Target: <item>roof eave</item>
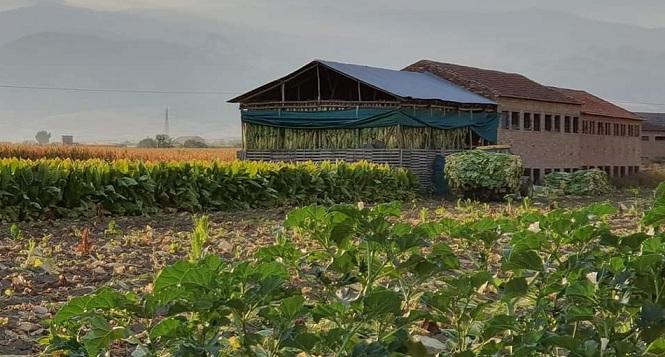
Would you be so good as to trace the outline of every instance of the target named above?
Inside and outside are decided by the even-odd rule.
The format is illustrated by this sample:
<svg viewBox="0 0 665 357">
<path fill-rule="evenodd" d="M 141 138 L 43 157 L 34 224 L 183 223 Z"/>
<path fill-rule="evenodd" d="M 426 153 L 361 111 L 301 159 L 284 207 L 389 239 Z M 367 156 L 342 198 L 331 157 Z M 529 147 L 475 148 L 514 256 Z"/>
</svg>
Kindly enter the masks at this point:
<svg viewBox="0 0 665 357">
<path fill-rule="evenodd" d="M 501 98 L 501 97 L 517 99 L 525 100 L 529 100 L 543 102 L 556 103 L 563 104 L 576 105 L 580 105 L 580 107 L 583 103 L 576 101 L 569 101 L 546 99 L 528 97 L 513 95 L 507 95 L 499 94 L 498 97 Z"/>
</svg>

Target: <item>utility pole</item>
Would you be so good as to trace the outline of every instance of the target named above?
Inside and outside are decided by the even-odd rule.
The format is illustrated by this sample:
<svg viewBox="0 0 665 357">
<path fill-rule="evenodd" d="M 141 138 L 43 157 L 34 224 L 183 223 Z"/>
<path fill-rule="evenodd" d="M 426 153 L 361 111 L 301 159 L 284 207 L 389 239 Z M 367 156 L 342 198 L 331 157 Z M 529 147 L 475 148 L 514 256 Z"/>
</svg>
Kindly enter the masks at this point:
<svg viewBox="0 0 665 357">
<path fill-rule="evenodd" d="M 165 135 L 170 136 L 169 116 L 169 108 L 167 107 L 165 113 L 164 133 Z"/>
</svg>

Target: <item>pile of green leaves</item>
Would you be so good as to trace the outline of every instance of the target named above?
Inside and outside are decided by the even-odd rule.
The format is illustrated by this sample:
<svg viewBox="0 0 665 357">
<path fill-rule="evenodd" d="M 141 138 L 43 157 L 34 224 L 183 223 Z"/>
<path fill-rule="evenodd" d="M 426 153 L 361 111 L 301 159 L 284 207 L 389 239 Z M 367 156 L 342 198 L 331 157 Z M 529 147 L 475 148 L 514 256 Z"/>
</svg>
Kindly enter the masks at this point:
<svg viewBox="0 0 665 357">
<path fill-rule="evenodd" d="M 366 162 L 354 163 L 301 163 L 295 164 L 255 162 L 212 162 L 148 163 L 137 161 L 119 160 L 111 162 L 99 160 L 77 161 L 57 159 L 28 160 L 12 159 L 0 159 L 0 220 L 16 221 L 29 219 L 109 213 L 121 215 L 140 215 L 166 209 L 193 211 L 256 207 L 270 207 L 318 203 L 365 202 L 383 202 L 411 198 L 416 190 L 416 179 L 405 170 Z"/>
<path fill-rule="evenodd" d="M 371 209 L 350 206 L 308 207 L 291 212 L 285 223 L 286 230 L 273 245 L 260 249 L 250 261 L 224 261 L 211 254 L 194 261 L 181 261 L 162 270 L 155 279 L 152 292 L 142 296 L 103 289 L 92 295 L 73 298 L 52 319 L 46 352 L 65 350 L 77 355 L 97 356 L 112 345 L 134 355 L 223 356 L 293 356 L 298 354 L 322 356 L 469 356 L 533 355 L 610 356 L 658 356 L 665 353 L 665 235 L 658 229 L 665 221 L 665 195 L 660 195 L 654 213 L 648 212 L 643 224 L 654 235 L 640 231 L 625 235 L 613 234 L 605 220 L 616 210 L 604 203 L 577 210 L 556 210 L 544 214 L 526 208 L 518 218 L 481 218 L 464 222 L 447 219 L 414 225 L 401 222 L 398 205 L 381 205 Z M 293 245 L 291 236 L 309 240 L 307 251 Z M 456 251 L 443 242 L 453 239 L 459 247 Z M 499 262 L 490 265 L 497 253 Z"/>
<path fill-rule="evenodd" d="M 598 169 L 580 170 L 572 173 L 562 172 L 553 172 L 545 177 L 545 185 L 550 189 L 559 190 L 567 195 L 584 196 L 595 196 L 608 194 L 613 192 L 614 188 L 612 185 L 606 172 Z"/>
<path fill-rule="evenodd" d="M 518 190 L 521 176 L 523 172 L 521 160 L 519 156 L 501 153 L 496 153 L 479 150 L 470 150 L 446 156 L 445 174 L 451 188 L 455 194 L 461 197 L 483 200 L 495 200 L 503 198 L 507 194 L 513 194 Z"/>
</svg>

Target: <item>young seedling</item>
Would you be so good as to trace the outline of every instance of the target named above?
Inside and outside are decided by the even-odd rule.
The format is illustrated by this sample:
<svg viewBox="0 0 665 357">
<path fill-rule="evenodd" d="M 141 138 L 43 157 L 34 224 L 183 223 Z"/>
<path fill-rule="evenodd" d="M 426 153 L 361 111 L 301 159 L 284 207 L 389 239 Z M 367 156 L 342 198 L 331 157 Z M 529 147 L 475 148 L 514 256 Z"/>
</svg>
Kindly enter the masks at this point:
<svg viewBox="0 0 665 357">
<path fill-rule="evenodd" d="M 204 249 L 204 245 L 209 237 L 208 233 L 209 225 L 209 221 L 208 216 L 205 215 L 195 220 L 195 226 L 191 235 L 191 247 L 189 257 L 190 262 L 194 263 L 202 259 L 205 254 Z"/>
<path fill-rule="evenodd" d="M 21 231 L 17 224 L 12 224 L 12 225 L 10 228 L 10 235 L 13 240 L 18 241 L 23 239 L 23 236 Z"/>
</svg>

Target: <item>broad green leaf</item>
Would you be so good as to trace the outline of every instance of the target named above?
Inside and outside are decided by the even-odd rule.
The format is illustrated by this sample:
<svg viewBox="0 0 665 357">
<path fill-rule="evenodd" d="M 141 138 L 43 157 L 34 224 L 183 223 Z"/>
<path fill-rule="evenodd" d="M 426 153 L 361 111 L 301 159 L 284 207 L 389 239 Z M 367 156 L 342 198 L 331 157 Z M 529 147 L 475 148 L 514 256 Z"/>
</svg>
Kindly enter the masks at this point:
<svg viewBox="0 0 665 357">
<path fill-rule="evenodd" d="M 96 356 L 103 350 L 107 349 L 113 341 L 123 338 L 125 334 L 125 329 L 121 327 L 111 327 L 109 323 L 103 318 L 99 316 L 95 316 L 90 319 L 90 331 L 81 339 L 89 356 Z"/>
<path fill-rule="evenodd" d="M 524 251 L 512 252 L 503 266 L 503 269 L 508 270 L 528 270 L 541 271 L 544 269 L 542 260 L 538 254 L 534 251 L 528 250 L 530 251 Z"/>
<path fill-rule="evenodd" d="M 505 300 L 509 300 L 520 297 L 526 295 L 528 290 L 528 286 L 526 278 L 522 277 L 518 277 L 510 280 L 504 284 L 503 289 L 503 297 Z"/>
<path fill-rule="evenodd" d="M 302 311 L 304 305 L 305 299 L 301 296 L 293 296 L 282 300 L 280 304 L 280 310 L 282 315 L 286 318 L 290 319 L 294 319 L 300 315 Z"/>
<path fill-rule="evenodd" d="M 391 290 L 377 289 L 363 299 L 365 310 L 366 313 L 374 318 L 374 317 L 387 314 L 400 315 L 401 313 L 401 298 L 399 294 Z"/>
<path fill-rule="evenodd" d="M 154 326 L 150 331 L 149 335 L 151 340 L 155 340 L 158 338 L 170 338 L 176 336 L 178 331 L 183 324 L 183 321 L 179 318 L 166 318 Z"/>
<path fill-rule="evenodd" d="M 514 330 L 515 328 L 516 320 L 514 316 L 502 315 L 494 315 L 490 320 L 486 322 L 483 332 L 483 338 L 488 339 L 508 330 Z"/>
</svg>

